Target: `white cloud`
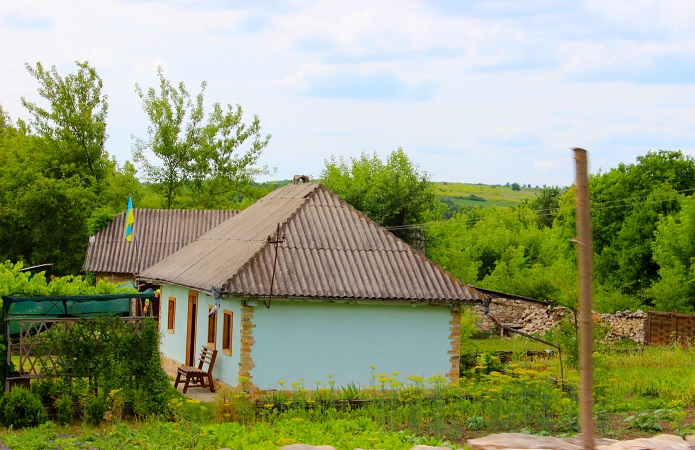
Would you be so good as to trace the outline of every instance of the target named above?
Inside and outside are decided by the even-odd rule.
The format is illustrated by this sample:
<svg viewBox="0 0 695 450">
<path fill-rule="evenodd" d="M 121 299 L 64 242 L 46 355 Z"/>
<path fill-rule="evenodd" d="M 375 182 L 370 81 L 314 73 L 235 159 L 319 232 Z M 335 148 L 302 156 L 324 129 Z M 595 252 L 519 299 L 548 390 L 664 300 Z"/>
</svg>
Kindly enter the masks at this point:
<svg viewBox="0 0 695 450">
<path fill-rule="evenodd" d="M 350 156 L 375 149 L 384 155 L 401 145 L 436 180 L 502 183 L 513 180 L 536 185 L 570 184 L 573 176 L 569 147 L 584 144 L 604 170 L 656 146 L 691 149 L 695 141 L 689 130 L 695 115 L 695 83 L 688 78 L 695 68 L 695 4 L 686 0 L 660 1 L 636 0 L 567 2 L 546 0 L 465 2 L 441 0 L 373 1 L 219 1 L 106 1 L 66 0 L 59 2 L 9 0 L 0 4 L 0 17 L 17 17 L 16 23 L 0 20 L 0 38 L 6 43 L 0 63 L 0 102 L 13 118 L 26 117 L 18 98 L 36 99 L 36 85 L 24 68 L 24 62 L 55 65 L 63 73 L 74 69 L 74 60 L 89 60 L 103 78 L 110 105 L 108 148 L 121 162 L 130 157 L 130 134 L 145 137 L 147 122 L 133 87 L 137 81 L 145 88 L 156 85 L 156 68 L 161 65 L 172 82 L 183 81 L 195 93 L 203 79 L 208 81 L 207 100 L 242 104 L 248 114 L 258 114 L 266 131 L 274 135 L 262 161 L 279 169 L 277 177 L 288 178 L 297 173 L 319 174 L 325 158 L 332 154 Z"/>
</svg>

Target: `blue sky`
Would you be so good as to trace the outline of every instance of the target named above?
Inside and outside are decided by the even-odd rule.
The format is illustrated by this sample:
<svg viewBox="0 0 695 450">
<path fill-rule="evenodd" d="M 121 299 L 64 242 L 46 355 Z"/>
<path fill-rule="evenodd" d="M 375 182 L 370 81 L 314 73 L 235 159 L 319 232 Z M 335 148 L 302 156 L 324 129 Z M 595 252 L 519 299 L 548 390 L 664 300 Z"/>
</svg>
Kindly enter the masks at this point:
<svg viewBox="0 0 695 450">
<path fill-rule="evenodd" d="M 202 81 L 207 80 L 206 102 L 241 104 L 247 116 L 259 115 L 264 131 L 273 137 L 260 162 L 275 171 L 265 179 L 287 179 L 298 173 L 317 177 L 330 155 L 349 158 L 366 151 L 384 156 L 400 146 L 434 181 L 568 185 L 573 182 L 572 146 L 589 150 L 591 172 L 604 171 L 658 148 L 695 153 L 695 3 L 685 0 L 574 1 L 536 0 L 463 1 L 445 0 L 397 1 L 216 0 L 180 1 L 119 0 L 87 1 L 4 0 L 0 5 L 0 102 L 13 119 L 27 117 L 19 98 L 37 101 L 36 84 L 23 65 L 39 61 L 64 73 L 75 70 L 74 60 L 88 60 L 103 78 L 109 106 L 107 150 L 121 163 L 131 158 L 132 136 L 146 138 L 147 120 L 133 86 L 156 86 L 156 68 L 161 65 L 168 80 L 185 83 L 196 94 Z"/>
</svg>

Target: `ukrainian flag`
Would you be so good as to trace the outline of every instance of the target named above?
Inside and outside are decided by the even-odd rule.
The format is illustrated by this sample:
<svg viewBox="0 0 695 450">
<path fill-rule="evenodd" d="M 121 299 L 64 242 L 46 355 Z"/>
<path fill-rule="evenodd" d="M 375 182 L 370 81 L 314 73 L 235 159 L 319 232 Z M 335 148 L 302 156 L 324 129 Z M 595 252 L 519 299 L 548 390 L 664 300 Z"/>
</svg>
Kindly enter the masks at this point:
<svg viewBox="0 0 695 450">
<path fill-rule="evenodd" d="M 132 241 L 132 236 L 134 220 L 134 214 L 133 210 L 132 199 L 130 195 L 128 199 L 128 204 L 126 212 L 126 216 L 125 237 L 126 241 Z"/>
</svg>

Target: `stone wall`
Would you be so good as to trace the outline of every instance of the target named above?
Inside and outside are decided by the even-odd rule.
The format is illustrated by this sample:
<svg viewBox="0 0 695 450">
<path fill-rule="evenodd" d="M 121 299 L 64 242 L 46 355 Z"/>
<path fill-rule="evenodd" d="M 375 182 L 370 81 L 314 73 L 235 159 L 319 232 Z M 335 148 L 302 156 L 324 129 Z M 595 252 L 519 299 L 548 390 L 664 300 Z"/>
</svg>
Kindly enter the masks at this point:
<svg viewBox="0 0 695 450">
<path fill-rule="evenodd" d="M 520 299 L 499 297 L 492 299 L 490 306 L 490 314 L 503 324 L 528 334 L 542 335 L 559 323 L 566 316 L 571 320 L 575 320 L 573 312 L 566 307 L 554 307 L 546 303 Z M 646 344 L 647 328 L 647 314 L 641 310 L 634 312 L 628 310 L 612 314 L 594 314 L 594 322 L 607 328 L 606 341 L 616 341 L 623 338 L 642 344 Z M 500 333 L 500 329 L 484 314 L 483 303 L 470 306 L 472 310 L 478 318 L 476 326 L 479 330 L 492 334 Z"/>
<path fill-rule="evenodd" d="M 489 309 L 491 314 L 498 321 L 503 324 L 523 325 L 530 320 L 535 324 L 538 323 L 539 327 L 534 327 L 533 331 L 525 331 L 528 332 L 539 332 L 544 333 L 548 329 L 540 329 L 544 322 L 540 318 L 546 316 L 549 305 L 544 302 L 537 302 L 520 299 L 509 299 L 500 297 L 492 299 Z M 471 306 L 472 310 L 479 319 L 476 325 L 479 330 L 492 334 L 498 332 L 496 325 L 484 313 L 483 303 L 479 303 Z"/>
<path fill-rule="evenodd" d="M 627 310 L 613 314 L 598 314 L 599 322 L 608 327 L 609 331 L 606 337 L 607 341 L 615 341 L 625 337 L 640 344 L 646 344 L 648 314 L 641 310 L 634 312 Z"/>
</svg>

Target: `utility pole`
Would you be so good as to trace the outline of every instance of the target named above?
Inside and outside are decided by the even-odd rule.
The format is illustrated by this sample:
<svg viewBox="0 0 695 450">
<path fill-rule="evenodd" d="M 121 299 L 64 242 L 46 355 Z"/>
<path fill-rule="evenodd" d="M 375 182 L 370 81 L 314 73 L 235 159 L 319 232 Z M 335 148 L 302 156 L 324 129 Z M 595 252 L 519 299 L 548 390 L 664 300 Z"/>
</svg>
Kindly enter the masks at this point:
<svg viewBox="0 0 695 450">
<path fill-rule="evenodd" d="M 586 150 L 579 148 L 574 148 L 576 167 L 576 216 L 577 246 L 579 277 L 579 370 L 580 374 L 579 393 L 580 427 L 584 448 L 588 450 L 594 450 L 595 446 L 594 441 L 595 432 L 593 414 L 593 365 L 592 356 L 593 352 L 592 309 L 592 242 L 591 238 L 587 158 Z"/>
</svg>

